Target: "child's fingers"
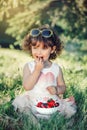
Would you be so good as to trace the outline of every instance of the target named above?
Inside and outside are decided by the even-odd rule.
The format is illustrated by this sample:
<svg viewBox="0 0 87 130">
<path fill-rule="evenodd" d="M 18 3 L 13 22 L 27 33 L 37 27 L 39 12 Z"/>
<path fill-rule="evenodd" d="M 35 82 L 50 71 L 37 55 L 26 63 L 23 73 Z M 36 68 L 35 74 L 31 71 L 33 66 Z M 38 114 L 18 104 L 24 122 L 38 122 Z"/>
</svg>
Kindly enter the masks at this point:
<svg viewBox="0 0 87 130">
<path fill-rule="evenodd" d="M 48 85 L 47 90 L 51 90 L 52 88 L 53 87 L 49 86 Z"/>
<path fill-rule="evenodd" d="M 47 90 L 51 93 L 49 94 L 55 94 L 56 92 L 55 88 L 51 86 L 50 86 L 48 88 L 47 86 Z"/>
<path fill-rule="evenodd" d="M 42 63 L 43 62 L 43 58 L 42 57 L 39 59 Z"/>
<path fill-rule="evenodd" d="M 50 87 L 47 87 L 47 89 L 51 95 L 52 91 L 52 87 L 48 86 Z"/>
</svg>

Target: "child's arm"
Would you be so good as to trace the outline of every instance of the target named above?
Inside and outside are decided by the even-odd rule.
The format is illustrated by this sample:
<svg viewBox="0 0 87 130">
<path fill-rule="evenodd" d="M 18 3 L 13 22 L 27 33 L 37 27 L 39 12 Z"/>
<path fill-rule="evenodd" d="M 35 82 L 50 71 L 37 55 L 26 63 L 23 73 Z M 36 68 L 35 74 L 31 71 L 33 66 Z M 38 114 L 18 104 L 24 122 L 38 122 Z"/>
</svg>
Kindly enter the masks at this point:
<svg viewBox="0 0 87 130">
<path fill-rule="evenodd" d="M 65 92 L 66 88 L 63 76 L 61 68 L 60 67 L 59 74 L 57 81 L 58 86 L 48 86 L 47 89 L 48 90 L 50 94 L 55 95 L 61 95 Z"/>
<path fill-rule="evenodd" d="M 38 61 L 35 66 L 35 68 L 33 72 L 31 73 L 29 69 L 28 64 L 25 65 L 23 71 L 23 85 L 25 89 L 25 90 L 29 90 L 33 89 L 33 88 L 37 81 L 43 67 L 43 63 L 40 61 Z"/>
<path fill-rule="evenodd" d="M 58 94 L 57 89 L 57 87 L 53 86 L 48 86 L 47 89 L 48 90 L 50 94 L 54 95 L 58 95 L 58 97 L 63 99 L 63 94 Z"/>
<path fill-rule="evenodd" d="M 57 87 L 57 91 L 58 95 L 63 94 L 65 92 L 66 88 L 65 82 L 63 76 L 63 74 L 61 68 L 59 68 L 59 75 L 57 81 L 58 86 Z"/>
</svg>

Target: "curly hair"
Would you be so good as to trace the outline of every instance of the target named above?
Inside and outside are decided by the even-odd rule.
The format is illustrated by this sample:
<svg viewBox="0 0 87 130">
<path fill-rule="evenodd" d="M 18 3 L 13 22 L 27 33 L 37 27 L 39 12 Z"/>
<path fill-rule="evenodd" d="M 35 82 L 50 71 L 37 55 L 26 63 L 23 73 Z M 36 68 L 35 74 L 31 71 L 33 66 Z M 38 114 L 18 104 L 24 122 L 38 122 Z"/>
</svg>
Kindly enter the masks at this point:
<svg viewBox="0 0 87 130">
<path fill-rule="evenodd" d="M 51 54 L 50 55 L 49 59 L 55 59 L 57 56 L 58 55 L 60 54 L 63 48 L 63 45 L 60 39 L 56 33 L 52 28 L 45 26 L 43 26 L 37 29 L 41 30 L 46 29 L 50 29 L 53 33 L 53 35 L 48 38 L 43 37 L 41 34 L 39 36 L 35 37 L 31 36 L 30 33 L 25 36 L 22 46 L 23 50 L 25 50 L 29 52 L 30 54 L 31 55 L 32 55 L 31 48 L 31 46 L 36 46 L 37 42 L 43 42 L 44 43 L 44 47 L 48 47 L 48 46 L 52 48 L 54 47 L 52 46 L 56 46 L 55 52 L 54 52 Z"/>
</svg>

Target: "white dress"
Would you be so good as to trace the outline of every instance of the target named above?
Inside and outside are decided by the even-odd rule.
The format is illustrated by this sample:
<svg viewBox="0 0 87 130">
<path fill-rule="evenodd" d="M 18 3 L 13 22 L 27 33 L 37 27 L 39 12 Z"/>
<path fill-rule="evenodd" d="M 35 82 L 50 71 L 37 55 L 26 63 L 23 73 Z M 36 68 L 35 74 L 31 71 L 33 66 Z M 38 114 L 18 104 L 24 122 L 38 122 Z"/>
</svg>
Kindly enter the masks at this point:
<svg viewBox="0 0 87 130">
<path fill-rule="evenodd" d="M 30 90 L 16 97 L 12 104 L 14 107 L 16 111 L 17 109 L 17 108 L 22 112 L 27 108 L 31 108 L 34 114 L 38 117 L 40 116 L 40 114 L 36 112 L 34 112 L 32 108 L 34 108 L 31 106 L 35 106 L 38 102 L 43 101 L 41 102 L 46 102 L 47 100 L 51 98 L 58 101 L 59 103 L 59 105 L 58 110 L 59 110 L 61 114 L 66 115 L 68 117 L 70 117 L 75 114 L 76 110 L 76 106 L 74 101 L 69 98 L 67 100 L 63 99 L 61 99 L 56 95 L 51 95 L 46 88 L 49 86 L 53 86 L 51 87 L 57 86 L 57 80 L 59 73 L 59 65 L 55 63 L 52 63 L 51 67 L 47 68 L 43 68 L 37 82 L 32 90 Z M 32 73 L 35 67 L 35 62 L 33 61 L 29 62 L 28 63 L 29 69 L 31 72 Z"/>
</svg>

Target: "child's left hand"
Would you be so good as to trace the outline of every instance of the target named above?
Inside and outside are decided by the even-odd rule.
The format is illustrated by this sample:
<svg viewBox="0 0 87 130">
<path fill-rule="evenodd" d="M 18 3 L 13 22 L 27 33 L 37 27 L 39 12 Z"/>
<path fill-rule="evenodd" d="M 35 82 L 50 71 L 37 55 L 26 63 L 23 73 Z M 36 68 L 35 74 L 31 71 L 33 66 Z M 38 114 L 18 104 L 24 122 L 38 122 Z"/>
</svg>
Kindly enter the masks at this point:
<svg viewBox="0 0 87 130">
<path fill-rule="evenodd" d="M 55 86 L 48 86 L 47 89 L 48 90 L 50 94 L 55 95 L 57 94 L 57 90 Z"/>
</svg>

